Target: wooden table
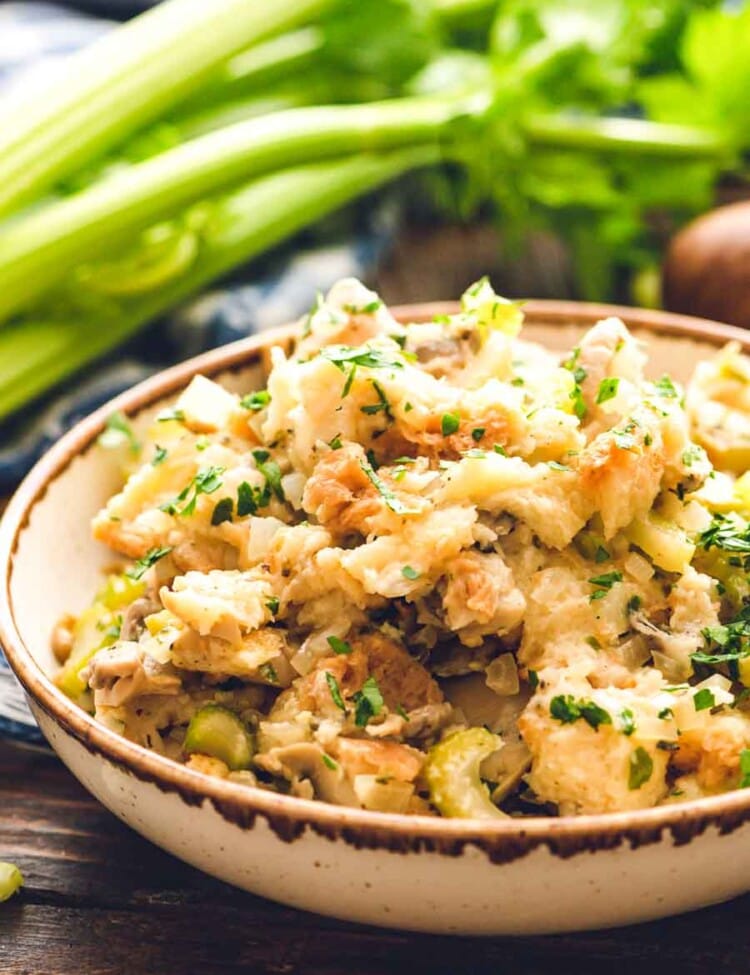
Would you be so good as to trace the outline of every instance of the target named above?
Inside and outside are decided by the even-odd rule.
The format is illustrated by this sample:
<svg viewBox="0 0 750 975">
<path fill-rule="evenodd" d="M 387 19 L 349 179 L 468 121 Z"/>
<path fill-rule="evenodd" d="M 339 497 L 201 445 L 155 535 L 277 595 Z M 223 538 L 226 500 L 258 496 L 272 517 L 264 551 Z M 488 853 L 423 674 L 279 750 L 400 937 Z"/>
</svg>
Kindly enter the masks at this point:
<svg viewBox="0 0 750 975">
<path fill-rule="evenodd" d="M 401 972 L 411 975 L 547 975 L 705 975 L 747 975 L 750 969 L 750 896 L 693 914 L 627 929 L 586 934 L 510 939 L 466 939 L 422 936 L 343 923 L 282 907 L 233 889 L 175 860 L 132 832 L 92 799 L 55 758 L 36 755 L 0 742 L 0 858 L 16 862 L 27 877 L 22 894 L 0 906 L 0 974 L 5 975 L 208 975 L 244 972 L 253 975 L 367 975 Z"/>
</svg>

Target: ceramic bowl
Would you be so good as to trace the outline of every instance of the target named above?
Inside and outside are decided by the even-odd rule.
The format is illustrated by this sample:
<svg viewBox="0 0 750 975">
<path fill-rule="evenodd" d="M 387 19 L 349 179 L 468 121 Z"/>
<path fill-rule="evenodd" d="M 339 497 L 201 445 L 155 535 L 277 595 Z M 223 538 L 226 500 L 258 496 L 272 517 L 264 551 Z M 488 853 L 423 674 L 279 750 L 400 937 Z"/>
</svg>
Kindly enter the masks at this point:
<svg viewBox="0 0 750 975">
<path fill-rule="evenodd" d="M 197 372 L 246 391 L 262 386 L 269 345 L 290 340 L 288 330 L 221 348 L 150 378 L 81 422 L 40 461 L 17 492 L 0 525 L 0 638 L 41 728 L 54 750 L 84 786 L 117 816 L 164 849 L 229 883 L 293 906 L 359 922 L 440 933 L 494 934 L 555 932 L 625 924 L 679 912 L 727 899 L 750 888 L 750 790 L 644 811 L 573 818 L 545 818 L 484 823 L 366 812 L 278 795 L 203 776 L 114 735 L 68 701 L 50 680 L 56 666 L 48 644 L 53 623 L 64 612 L 85 606 L 112 554 L 90 538 L 89 521 L 120 481 L 112 460 L 95 443 L 106 418 L 115 408 L 133 416 L 162 409 Z M 605 315 L 619 314 L 650 346 L 652 372 L 687 380 L 696 362 L 732 338 L 749 348 L 746 333 L 710 322 L 647 311 L 555 302 L 528 303 L 526 335 L 554 348 L 569 349 L 583 329 Z M 453 307 L 429 305 L 398 310 L 402 320 L 424 320 Z"/>
</svg>

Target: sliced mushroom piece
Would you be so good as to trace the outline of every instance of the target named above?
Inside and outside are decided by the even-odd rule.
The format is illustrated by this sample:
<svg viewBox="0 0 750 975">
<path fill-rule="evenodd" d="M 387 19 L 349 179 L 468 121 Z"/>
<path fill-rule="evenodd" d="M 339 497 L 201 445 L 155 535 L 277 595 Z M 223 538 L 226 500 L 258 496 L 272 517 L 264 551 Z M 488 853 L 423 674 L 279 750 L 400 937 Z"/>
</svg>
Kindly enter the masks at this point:
<svg viewBox="0 0 750 975">
<path fill-rule="evenodd" d="M 264 770 L 287 779 L 293 786 L 303 779 L 308 779 L 313 785 L 316 797 L 333 804 L 351 807 L 360 808 L 360 803 L 351 784 L 339 763 L 328 757 L 318 744 L 307 742 L 300 743 L 274 748 L 262 755 L 257 755 L 255 760 L 257 765 Z"/>
</svg>

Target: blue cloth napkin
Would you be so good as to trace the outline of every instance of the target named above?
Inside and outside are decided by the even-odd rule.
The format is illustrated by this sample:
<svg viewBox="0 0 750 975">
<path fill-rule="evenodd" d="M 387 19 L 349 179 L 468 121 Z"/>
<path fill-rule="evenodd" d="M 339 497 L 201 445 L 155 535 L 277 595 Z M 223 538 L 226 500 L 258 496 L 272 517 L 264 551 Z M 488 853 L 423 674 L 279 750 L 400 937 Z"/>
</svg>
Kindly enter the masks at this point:
<svg viewBox="0 0 750 975">
<path fill-rule="evenodd" d="M 385 204 L 359 216 L 355 229 L 348 238 L 298 244 L 279 252 L 271 270 L 249 270 L 241 282 L 210 291 L 149 330 L 149 340 L 140 351 L 137 343 L 127 353 L 110 356 L 0 433 L 0 494 L 9 493 L 40 455 L 82 416 L 158 369 L 212 347 L 294 320 L 310 306 L 317 290 L 325 290 L 339 278 L 351 275 L 366 278 L 391 240 L 395 224 L 395 210 Z M 0 97 L 16 86 L 42 83 L 45 76 L 54 71 L 59 60 L 99 37 L 114 26 L 113 21 L 85 15 L 55 3 L 13 2 L 0 4 Z M 23 695 L 0 651 L 0 733 L 30 744 L 43 742 L 25 703 Z M 117 15 L 127 10 L 127 1 L 97 0 L 96 8 Z M 136 12 L 147 4 L 135 2 L 130 8 Z"/>
</svg>

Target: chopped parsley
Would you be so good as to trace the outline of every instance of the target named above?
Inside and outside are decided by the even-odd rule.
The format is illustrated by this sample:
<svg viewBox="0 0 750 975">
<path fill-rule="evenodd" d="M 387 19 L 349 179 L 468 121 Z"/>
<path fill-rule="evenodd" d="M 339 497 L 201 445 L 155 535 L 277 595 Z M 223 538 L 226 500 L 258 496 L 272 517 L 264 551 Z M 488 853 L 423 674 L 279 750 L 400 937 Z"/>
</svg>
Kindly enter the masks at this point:
<svg viewBox="0 0 750 975">
<path fill-rule="evenodd" d="M 611 589 L 615 583 L 622 581 L 622 572 L 615 570 L 614 571 L 590 578 L 588 582 L 597 587 L 588 599 L 591 602 L 602 599 Z"/>
<path fill-rule="evenodd" d="M 631 432 L 625 431 L 613 430 L 613 439 L 618 449 L 625 450 L 632 450 L 636 445 L 636 441 Z"/>
<path fill-rule="evenodd" d="M 665 707 L 659 711 L 657 717 L 662 720 L 667 720 L 673 717 L 673 710 L 669 707 Z"/>
<path fill-rule="evenodd" d="M 388 508 L 398 515 L 413 513 L 415 510 L 410 508 L 401 501 L 387 486 L 375 472 L 371 463 L 367 463 L 360 461 L 360 467 L 384 500 Z"/>
<path fill-rule="evenodd" d="M 329 441 L 329 446 L 334 450 L 341 449 L 342 445 L 341 437 L 338 433 L 336 436 Z"/>
<path fill-rule="evenodd" d="M 160 509 L 172 515 L 192 515 L 195 510 L 198 497 L 202 495 L 210 495 L 220 488 L 223 482 L 221 476 L 226 468 L 217 466 L 210 466 L 199 469 L 195 476 L 177 496 L 174 500 L 160 505 Z M 184 502 L 184 506 L 180 510 L 177 506 Z"/>
<path fill-rule="evenodd" d="M 628 786 L 631 791 L 639 789 L 650 779 L 653 772 L 653 761 L 650 755 L 644 748 L 640 746 L 633 751 L 629 757 L 629 767 Z"/>
<path fill-rule="evenodd" d="M 609 713 L 592 701 L 581 699 L 577 700 L 571 695 L 557 695 L 550 701 L 550 713 L 552 717 L 564 724 L 572 723 L 580 719 L 585 720 L 596 731 L 601 724 L 613 724 Z"/>
<path fill-rule="evenodd" d="M 335 654 L 340 655 L 349 655 L 353 653 L 353 648 L 348 642 L 334 635 L 330 635 L 327 639 L 328 644 Z"/>
<path fill-rule="evenodd" d="M 746 788 L 750 787 L 750 749 L 743 749 L 740 753 L 740 769 L 741 777 L 739 785 L 740 788 Z"/>
<path fill-rule="evenodd" d="M 140 580 L 146 572 L 160 560 L 172 551 L 172 547 L 161 547 L 149 550 L 145 556 L 135 562 L 133 566 L 125 571 L 125 575 L 129 578 L 136 581 Z"/>
<path fill-rule="evenodd" d="M 263 493 L 260 488 L 254 487 L 244 480 L 237 488 L 237 499 L 236 512 L 238 517 L 243 517 L 255 514 L 260 506 Z"/>
<path fill-rule="evenodd" d="M 232 519 L 234 510 L 234 503 L 231 497 L 225 497 L 218 501 L 213 510 L 211 518 L 211 526 L 217 526 Z"/>
<path fill-rule="evenodd" d="M 604 403 L 616 397 L 620 382 L 619 378 L 614 377 L 610 378 L 605 378 L 601 380 L 597 393 L 595 401 L 597 405 Z"/>
<path fill-rule="evenodd" d="M 475 427 L 471 432 L 471 436 L 474 442 L 478 443 L 483 437 L 485 433 L 486 428 L 482 427 Z"/>
<path fill-rule="evenodd" d="M 381 385 L 375 380 L 371 380 L 372 385 L 378 397 L 378 402 L 375 404 L 365 405 L 360 408 L 361 412 L 367 415 L 375 415 L 382 411 L 386 417 L 392 420 L 393 416 L 389 402 L 386 397 Z"/>
<path fill-rule="evenodd" d="M 166 448 L 156 445 L 154 455 L 151 461 L 152 466 L 158 466 L 164 462 L 168 456 L 168 452 Z"/>
<path fill-rule="evenodd" d="M 277 684 L 279 683 L 278 675 L 273 665 L 269 663 L 266 663 L 261 665 L 258 669 L 260 676 L 270 683 Z"/>
<path fill-rule="evenodd" d="M 271 459 L 268 450 L 256 449 L 252 453 L 257 469 L 265 479 L 265 485 L 262 493 L 263 501 L 261 506 L 266 506 L 269 502 L 272 494 L 281 502 L 286 501 L 281 481 L 281 472 L 277 463 Z"/>
<path fill-rule="evenodd" d="M 619 715 L 620 729 L 625 736 L 629 736 L 633 734 L 636 728 L 634 715 L 631 709 L 627 708 L 623 708 Z"/>
<path fill-rule="evenodd" d="M 456 412 L 449 412 L 442 415 L 441 422 L 441 431 L 443 436 L 449 436 L 456 433 L 458 431 L 460 424 L 460 415 Z"/>
<path fill-rule="evenodd" d="M 578 419 L 581 420 L 585 417 L 586 411 L 586 407 L 581 388 L 577 381 L 570 393 L 570 399 L 572 402 L 574 412 Z"/>
<path fill-rule="evenodd" d="M 325 678 L 333 701 L 337 708 L 338 708 L 346 713 L 346 707 L 343 700 L 338 682 L 333 674 L 327 671 L 325 673 Z"/>
<path fill-rule="evenodd" d="M 663 398 L 671 398 L 678 399 L 680 395 L 671 378 L 665 374 L 654 384 L 656 390 L 659 396 Z"/>
<path fill-rule="evenodd" d="M 706 456 L 705 452 L 702 447 L 696 445 L 692 445 L 682 452 L 682 462 L 685 467 L 690 467 L 705 460 Z"/>
<path fill-rule="evenodd" d="M 698 542 L 706 550 L 716 547 L 724 551 L 746 553 L 750 553 L 750 526 L 743 528 L 739 527 L 733 520 L 716 512 L 709 528 L 698 536 Z"/>
<path fill-rule="evenodd" d="M 329 361 L 347 375 L 341 396 L 345 398 L 350 391 L 358 366 L 369 368 L 403 368 L 403 362 L 397 359 L 390 358 L 384 351 L 374 348 L 364 348 L 341 346 L 328 346 L 321 351 L 321 356 Z"/>
<path fill-rule="evenodd" d="M 610 555 L 609 551 L 600 544 L 598 544 L 594 554 L 594 559 L 595 563 L 600 564 L 610 559 Z"/>
<path fill-rule="evenodd" d="M 409 565 L 403 566 L 401 571 L 404 578 L 412 581 L 418 579 L 421 573 Z"/>
<path fill-rule="evenodd" d="M 643 439 L 644 446 L 649 447 L 653 444 L 653 438 L 650 432 L 646 432 Z"/>
<path fill-rule="evenodd" d="M 280 606 L 280 601 L 278 597 L 273 596 L 268 599 L 265 604 L 272 616 L 276 616 L 279 610 Z"/>
<path fill-rule="evenodd" d="M 399 703 L 396 708 L 396 713 L 404 719 L 404 720 L 409 721 L 409 717 L 407 713 L 402 704 Z"/>
<path fill-rule="evenodd" d="M 715 707 L 715 697 L 710 688 L 703 688 L 696 692 L 693 697 L 693 702 L 696 713 L 697 712 Z"/>
<path fill-rule="evenodd" d="M 370 676 L 363 684 L 361 690 L 355 693 L 352 698 L 355 705 L 355 724 L 359 727 L 365 727 L 371 718 L 376 716 L 381 712 L 384 705 L 384 701 L 377 683 L 374 677 Z"/>
<path fill-rule="evenodd" d="M 631 614 L 638 611 L 640 609 L 642 604 L 642 600 L 640 596 L 636 594 L 630 597 L 628 601 L 626 609 L 628 614 Z"/>
<path fill-rule="evenodd" d="M 104 430 L 98 438 L 98 443 L 105 448 L 113 448 L 122 443 L 123 438 L 127 442 L 130 452 L 135 455 L 139 453 L 141 445 L 136 436 L 131 424 L 122 412 L 116 411 L 107 418 Z"/>
<path fill-rule="evenodd" d="M 528 670 L 528 679 L 530 687 L 534 690 L 538 687 L 539 683 L 539 679 L 538 674 L 535 670 Z"/>
<path fill-rule="evenodd" d="M 507 451 L 503 446 L 498 444 L 493 444 L 493 451 L 501 456 L 507 456 Z"/>
<path fill-rule="evenodd" d="M 326 767 L 335 772 L 338 768 L 338 765 L 328 754 L 324 753 L 322 755 L 322 760 Z"/>
<path fill-rule="evenodd" d="M 243 397 L 240 401 L 240 407 L 254 412 L 258 412 L 268 406 L 271 400 L 270 394 L 267 389 L 254 392 Z"/>
<path fill-rule="evenodd" d="M 382 306 L 382 301 L 379 299 L 375 299 L 364 305 L 360 306 L 349 304 L 342 305 L 344 311 L 348 312 L 350 314 L 370 314 L 374 312 Z"/>
<path fill-rule="evenodd" d="M 168 421 L 184 422 L 185 418 L 184 410 L 173 408 L 161 412 L 157 417 L 157 422 L 170 422 Z"/>
</svg>

